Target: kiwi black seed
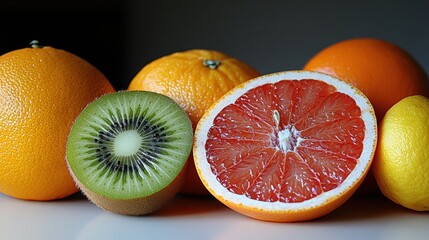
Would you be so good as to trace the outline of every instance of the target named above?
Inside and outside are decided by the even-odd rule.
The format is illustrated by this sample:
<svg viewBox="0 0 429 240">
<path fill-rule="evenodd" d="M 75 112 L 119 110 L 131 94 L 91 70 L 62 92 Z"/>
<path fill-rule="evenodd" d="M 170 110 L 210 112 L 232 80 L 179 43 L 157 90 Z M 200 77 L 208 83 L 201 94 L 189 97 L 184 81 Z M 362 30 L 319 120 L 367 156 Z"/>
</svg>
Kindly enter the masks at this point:
<svg viewBox="0 0 429 240">
<path fill-rule="evenodd" d="M 78 186 L 89 199 L 98 206 L 112 212 L 129 215 L 142 215 L 151 213 L 159 209 L 179 191 L 183 181 L 186 161 L 192 149 L 193 132 L 190 119 L 179 105 L 167 96 L 147 91 L 122 91 L 105 95 L 95 100 L 86 107 L 77 118 L 71 129 L 67 144 L 67 160 L 70 171 Z"/>
</svg>

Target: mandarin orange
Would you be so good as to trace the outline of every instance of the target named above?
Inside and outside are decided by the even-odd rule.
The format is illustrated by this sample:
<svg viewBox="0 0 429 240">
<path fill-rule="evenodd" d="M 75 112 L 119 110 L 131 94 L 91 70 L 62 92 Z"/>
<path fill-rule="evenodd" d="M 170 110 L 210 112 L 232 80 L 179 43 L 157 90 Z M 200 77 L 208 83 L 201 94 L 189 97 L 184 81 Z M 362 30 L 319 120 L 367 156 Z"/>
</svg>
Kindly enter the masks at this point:
<svg viewBox="0 0 429 240">
<path fill-rule="evenodd" d="M 210 106 L 225 93 L 234 87 L 243 82 L 260 75 L 257 71 L 245 63 L 218 51 L 203 49 L 195 49 L 187 51 L 177 52 L 157 59 L 142 68 L 132 80 L 129 86 L 128 90 L 145 90 L 160 93 L 169 96 L 179 104 L 186 112 L 190 118 L 194 129 L 201 117 Z M 191 155 L 189 159 L 190 162 L 188 171 L 184 185 L 181 192 L 191 194 L 202 195 L 209 194 L 202 184 L 196 172 Z"/>
</svg>

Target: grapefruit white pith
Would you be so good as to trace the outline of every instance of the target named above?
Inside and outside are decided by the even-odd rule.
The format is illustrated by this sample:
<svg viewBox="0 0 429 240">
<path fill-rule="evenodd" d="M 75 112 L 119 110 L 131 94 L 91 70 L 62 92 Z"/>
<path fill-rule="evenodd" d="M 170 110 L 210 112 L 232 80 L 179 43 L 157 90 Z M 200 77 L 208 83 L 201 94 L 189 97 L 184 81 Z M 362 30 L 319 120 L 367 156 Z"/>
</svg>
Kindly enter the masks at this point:
<svg viewBox="0 0 429 240">
<path fill-rule="evenodd" d="M 368 171 L 374 155 L 377 137 L 376 118 L 372 106 L 366 97 L 359 90 L 344 82 L 329 75 L 308 71 L 289 71 L 261 76 L 240 85 L 229 92 L 216 102 L 204 115 L 196 128 L 193 152 L 197 171 L 204 185 L 217 199 L 232 209 L 245 215 L 261 220 L 283 222 L 310 220 L 324 215 L 334 210 L 346 201 L 360 185 Z"/>
</svg>

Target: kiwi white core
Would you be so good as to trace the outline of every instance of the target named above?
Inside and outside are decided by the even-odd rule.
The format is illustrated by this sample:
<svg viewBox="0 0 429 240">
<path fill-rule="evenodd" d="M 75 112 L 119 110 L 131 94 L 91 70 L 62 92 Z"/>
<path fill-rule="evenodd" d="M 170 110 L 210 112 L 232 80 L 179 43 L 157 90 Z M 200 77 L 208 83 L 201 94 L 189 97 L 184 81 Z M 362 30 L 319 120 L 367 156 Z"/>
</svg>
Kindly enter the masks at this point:
<svg viewBox="0 0 429 240">
<path fill-rule="evenodd" d="M 114 141 L 113 148 L 114 146 L 114 153 L 118 156 L 130 156 L 135 154 L 138 153 L 139 149 L 141 146 L 142 142 L 142 138 L 136 130 L 127 130 L 129 131 L 125 131 L 118 133 Z"/>
</svg>

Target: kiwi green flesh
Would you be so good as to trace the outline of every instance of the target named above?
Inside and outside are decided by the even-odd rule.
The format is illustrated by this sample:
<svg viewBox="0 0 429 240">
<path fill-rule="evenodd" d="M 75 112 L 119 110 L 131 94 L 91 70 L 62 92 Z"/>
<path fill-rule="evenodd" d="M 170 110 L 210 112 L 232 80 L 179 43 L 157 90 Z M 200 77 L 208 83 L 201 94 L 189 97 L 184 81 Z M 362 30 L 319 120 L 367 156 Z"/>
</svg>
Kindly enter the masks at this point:
<svg viewBox="0 0 429 240">
<path fill-rule="evenodd" d="M 128 200 L 150 196 L 160 191 L 174 181 L 183 168 L 192 148 L 193 130 L 189 118 L 180 106 L 170 98 L 160 94 L 144 91 L 124 91 L 105 95 L 95 100 L 86 107 L 77 118 L 71 129 L 67 144 L 67 159 L 69 167 L 78 182 L 90 192 L 111 199 Z"/>
<path fill-rule="evenodd" d="M 118 214 L 127 215 L 131 215 L 135 216 L 151 214 L 155 212 L 163 207 L 172 199 L 182 186 L 185 178 L 186 172 L 187 167 L 184 167 L 177 177 L 173 181 L 160 191 L 153 194 L 149 196 L 131 199 L 115 199 L 109 198 L 99 194 L 93 192 L 87 188 L 71 173 L 78 186 L 91 202 L 104 210 Z"/>
</svg>

